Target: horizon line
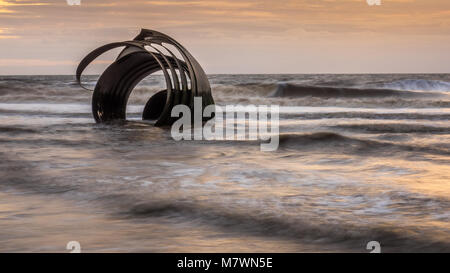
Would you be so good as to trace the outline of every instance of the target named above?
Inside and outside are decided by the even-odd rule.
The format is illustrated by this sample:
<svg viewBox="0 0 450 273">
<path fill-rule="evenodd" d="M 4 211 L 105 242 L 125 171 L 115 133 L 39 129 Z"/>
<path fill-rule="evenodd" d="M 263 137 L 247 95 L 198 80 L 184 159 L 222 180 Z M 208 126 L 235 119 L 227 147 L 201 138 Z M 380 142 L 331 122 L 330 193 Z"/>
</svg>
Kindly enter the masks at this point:
<svg viewBox="0 0 450 273">
<path fill-rule="evenodd" d="M 206 75 L 388 75 L 386 74 L 393 75 L 421 75 L 425 74 L 429 75 L 450 74 L 450 72 L 391 72 L 359 72 L 361 73 L 347 72 L 336 73 L 328 72 L 322 72 L 320 73 L 206 73 Z M 0 74 L 0 77 L 15 76 L 75 76 L 75 72 L 74 74 Z M 83 74 L 83 76 L 99 76 L 103 74 Z M 152 75 L 163 75 L 161 74 L 156 74 L 156 73 Z"/>
</svg>

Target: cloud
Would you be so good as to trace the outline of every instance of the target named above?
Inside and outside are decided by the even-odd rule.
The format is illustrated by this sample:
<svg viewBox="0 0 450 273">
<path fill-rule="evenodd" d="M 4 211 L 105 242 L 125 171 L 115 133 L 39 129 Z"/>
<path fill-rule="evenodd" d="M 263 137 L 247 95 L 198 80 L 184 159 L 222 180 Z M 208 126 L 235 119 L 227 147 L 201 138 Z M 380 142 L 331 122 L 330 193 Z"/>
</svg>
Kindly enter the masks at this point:
<svg viewBox="0 0 450 273">
<path fill-rule="evenodd" d="M 10 30 L 5 28 L 0 28 L 0 39 L 17 39 L 21 37 L 16 35 L 11 35 L 10 32 Z"/>
<path fill-rule="evenodd" d="M 255 3 L 253 2 L 239 1 L 146 1 L 147 4 L 161 6 L 184 6 L 182 7 L 191 6 L 199 7 L 216 8 L 248 8 L 255 5 Z"/>
<path fill-rule="evenodd" d="M 76 65 L 77 63 L 76 61 L 70 60 L 54 61 L 42 59 L 0 59 L 0 66 L 4 66 L 8 67 L 17 66 L 21 67 L 24 66 L 51 66 L 70 65 Z"/>
<path fill-rule="evenodd" d="M 309 52 L 318 68 L 321 64 L 327 68 L 318 49 L 329 50 L 353 59 L 361 58 L 358 52 L 364 52 L 363 46 L 372 43 L 383 42 L 376 62 L 385 63 L 389 67 L 388 60 L 384 60 L 383 53 L 394 47 L 408 47 L 417 48 L 416 54 L 429 55 L 425 48 L 418 48 L 417 43 L 423 42 L 440 49 L 443 41 L 447 41 L 450 36 L 450 1 L 446 0 L 415 1 L 411 0 L 382 0 L 382 6 L 368 6 L 365 0 L 288 0 L 284 1 L 270 0 L 257 1 L 249 0 L 205 0 L 174 0 L 96 0 L 82 1 L 81 6 L 68 6 L 65 0 L 9 1 L 0 1 L 0 51 L 7 52 L 11 58 L 23 61 L 14 61 L 18 66 L 23 65 L 58 66 L 72 69 L 67 59 L 77 61 L 91 49 L 104 43 L 128 39 L 136 35 L 141 27 L 157 29 L 174 37 L 188 47 L 195 55 L 208 56 L 202 61 L 220 71 L 220 66 L 233 67 L 239 58 L 253 60 L 268 52 L 277 51 L 277 61 L 286 59 L 299 60 L 303 58 L 298 51 Z M 227 52 L 230 47 L 237 50 L 225 59 L 216 58 L 217 52 Z M 289 64 L 289 69 L 296 69 L 296 64 Z M 446 57 L 448 52 L 435 51 Z M 270 64 L 261 64 L 261 70 L 264 65 L 270 70 Z M 45 59 L 60 60 L 55 62 L 45 61 Z M 26 65 L 25 58 L 33 60 Z"/>
</svg>

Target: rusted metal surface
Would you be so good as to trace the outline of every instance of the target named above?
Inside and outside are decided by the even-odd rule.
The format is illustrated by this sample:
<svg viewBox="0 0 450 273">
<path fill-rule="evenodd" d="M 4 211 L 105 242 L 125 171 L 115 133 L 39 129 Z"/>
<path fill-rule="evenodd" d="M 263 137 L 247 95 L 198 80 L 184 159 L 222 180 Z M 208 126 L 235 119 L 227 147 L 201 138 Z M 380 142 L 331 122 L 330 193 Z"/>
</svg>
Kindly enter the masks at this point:
<svg viewBox="0 0 450 273">
<path fill-rule="evenodd" d="M 126 108 L 128 99 L 135 86 L 146 77 L 161 70 L 165 78 L 166 89 L 160 91 L 151 97 L 146 104 L 143 113 L 143 119 L 154 120 L 156 126 L 170 125 L 174 120 L 170 116 L 172 108 L 176 105 L 183 104 L 191 108 L 193 113 L 194 97 L 202 97 L 203 107 L 214 103 L 208 78 L 198 62 L 184 47 L 172 38 L 162 33 L 152 30 L 142 29 L 140 34 L 133 40 L 108 44 L 98 48 L 87 55 L 80 63 L 76 72 L 76 79 L 81 86 L 81 76 L 86 67 L 94 60 L 105 52 L 118 47 L 125 47 L 114 62 L 106 69 L 100 77 L 94 89 L 92 100 L 92 109 L 94 117 L 97 122 L 103 122 L 118 119 L 126 119 Z M 177 50 L 181 59 L 177 58 L 173 48 Z"/>
</svg>

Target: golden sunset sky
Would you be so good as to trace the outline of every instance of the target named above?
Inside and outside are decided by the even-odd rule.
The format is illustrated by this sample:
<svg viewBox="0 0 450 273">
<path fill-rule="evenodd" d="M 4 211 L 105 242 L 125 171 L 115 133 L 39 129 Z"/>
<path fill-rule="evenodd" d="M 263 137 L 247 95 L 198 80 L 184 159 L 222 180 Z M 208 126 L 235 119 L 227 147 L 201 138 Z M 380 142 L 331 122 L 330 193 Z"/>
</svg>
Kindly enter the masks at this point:
<svg viewBox="0 0 450 273">
<path fill-rule="evenodd" d="M 155 0 L 151 1 L 135 0 L 82 0 L 81 6 L 69 6 L 66 0 L 14 1 L 0 1 L 0 74 L 72 74 L 81 58 L 91 50 L 106 43 L 131 39 L 143 28 L 159 30 L 172 36 L 184 45 L 199 61 L 208 73 L 450 73 L 450 0 L 381 0 L 381 6 L 369 6 L 366 0 L 343 0 L 251 1 L 245 0 L 235 1 L 191 0 L 185 1 Z M 97 73 L 95 67 L 90 73 Z"/>
</svg>

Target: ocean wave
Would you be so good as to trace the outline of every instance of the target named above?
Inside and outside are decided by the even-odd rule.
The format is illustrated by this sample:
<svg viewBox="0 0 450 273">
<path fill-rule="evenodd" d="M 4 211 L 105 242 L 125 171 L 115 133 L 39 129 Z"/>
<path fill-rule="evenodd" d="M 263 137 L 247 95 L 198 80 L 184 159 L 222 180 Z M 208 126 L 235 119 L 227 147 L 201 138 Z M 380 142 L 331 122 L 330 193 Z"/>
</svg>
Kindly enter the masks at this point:
<svg viewBox="0 0 450 273">
<path fill-rule="evenodd" d="M 91 118 L 93 114 L 89 113 L 77 112 L 72 112 L 62 113 L 46 111 L 32 111 L 14 110 L 10 110 L 0 109 L 0 114 L 4 116 L 27 116 L 48 117 L 69 118 Z"/>
<path fill-rule="evenodd" d="M 418 99 L 413 97 L 409 98 L 395 97 L 376 97 L 372 98 L 368 97 L 356 97 L 352 98 L 348 97 L 315 97 L 311 96 L 301 97 L 273 97 L 251 96 L 247 96 L 243 94 L 239 96 L 225 96 L 218 94 L 214 94 L 215 102 L 220 105 L 233 104 L 269 105 L 268 104 L 283 106 L 304 106 L 317 107 L 322 106 L 345 107 L 360 107 L 375 108 L 379 107 L 386 108 L 450 108 L 450 99 L 442 97 L 422 98 Z"/>
<path fill-rule="evenodd" d="M 39 130 L 32 129 L 30 128 L 26 128 L 16 127 L 0 126 L 0 134 L 16 135 L 21 134 L 35 134 L 39 133 Z"/>
<path fill-rule="evenodd" d="M 409 91 L 404 91 L 388 89 L 379 89 L 375 88 L 371 89 L 347 88 L 339 87 L 313 86 L 307 86 L 299 85 L 288 83 L 279 83 L 275 91 L 270 94 L 270 96 L 275 97 L 322 97 L 331 98 L 346 97 L 350 98 L 367 97 L 373 98 L 374 97 L 405 97 L 426 96 L 430 96 L 430 93 L 415 92 Z"/>
<path fill-rule="evenodd" d="M 280 134 L 279 143 L 280 148 L 285 149 L 312 149 L 328 153 L 343 153 L 367 155 L 367 153 L 371 153 L 372 156 L 386 156 L 386 154 L 397 154 L 397 152 L 416 152 L 428 154 L 435 154 L 447 156 L 450 156 L 450 148 L 442 147 L 413 145 L 396 143 L 365 139 L 354 137 L 346 136 L 333 132 L 319 132 L 315 133 L 302 133 L 304 134 L 292 133 Z"/>
<path fill-rule="evenodd" d="M 386 88 L 400 90 L 409 90 L 432 91 L 450 91 L 450 82 L 435 80 L 413 79 L 402 80 L 383 84 L 383 88 Z"/>
<path fill-rule="evenodd" d="M 302 119 L 306 120 L 325 119 L 351 119 L 355 118 L 362 119 L 390 120 L 437 120 L 435 121 L 443 120 L 445 121 L 450 120 L 450 114 L 446 114 L 444 113 L 440 114 L 438 113 L 434 114 L 420 113 L 381 113 L 359 112 L 344 112 L 334 112 L 312 113 L 281 114 L 280 113 L 280 117 L 284 119 Z"/>
<path fill-rule="evenodd" d="M 212 85 L 212 91 L 215 95 L 224 96 L 222 95 L 229 96 L 261 96 L 266 97 L 277 87 L 277 83 L 238 83 L 234 84 L 216 84 Z"/>
<path fill-rule="evenodd" d="M 128 218 L 137 218 L 168 217 L 172 219 L 177 218 L 213 225 L 228 231 L 281 238 L 302 242 L 311 242 L 324 244 L 333 243 L 344 245 L 350 249 L 357 249 L 371 240 L 381 241 L 398 251 L 448 251 L 450 247 L 448 243 L 436 241 L 430 238 L 425 239 L 414 232 L 400 232 L 388 227 L 379 226 L 369 227 L 356 226 L 328 222 L 324 219 L 321 223 L 309 221 L 307 219 L 293 218 L 286 215 L 274 215 L 270 213 L 240 208 L 234 210 L 222 209 L 218 206 L 207 206 L 190 202 L 173 200 L 169 201 L 162 200 L 137 204 L 121 211 L 116 215 Z M 117 200 L 118 196 L 114 196 L 112 200 Z M 128 206 L 131 202 L 123 202 Z M 126 198 L 123 194 L 120 198 Z"/>
<path fill-rule="evenodd" d="M 436 133 L 450 134 L 450 127 L 444 127 L 430 126 L 419 124 L 390 123 L 385 123 L 383 124 L 345 124 L 341 125 L 329 126 L 329 128 L 336 128 L 340 129 L 358 131 L 376 133 Z"/>
<path fill-rule="evenodd" d="M 330 105 L 351 107 L 361 105 L 395 107 L 411 106 L 424 107 L 450 107 L 450 101 L 446 93 L 441 91 L 448 91 L 450 83 L 445 81 L 415 80 L 388 81 L 383 79 L 375 83 L 366 79 L 361 79 L 353 77 L 344 81 L 310 81 L 290 80 L 287 76 L 285 81 L 261 78 L 246 82 L 247 77 L 237 77 L 237 79 L 222 81 L 213 81 L 211 87 L 216 102 L 220 104 L 266 104 L 316 106 Z M 55 78 L 35 78 L 8 78 L 0 83 L 0 102 L 27 102 L 82 103 L 89 104 L 92 94 L 73 84 L 73 79 L 69 77 Z M 145 104 L 152 94 L 165 88 L 165 84 L 160 84 L 156 81 L 150 81 L 139 85 L 133 90 L 129 99 L 129 104 Z M 434 90 L 424 92 L 422 90 Z"/>
</svg>

